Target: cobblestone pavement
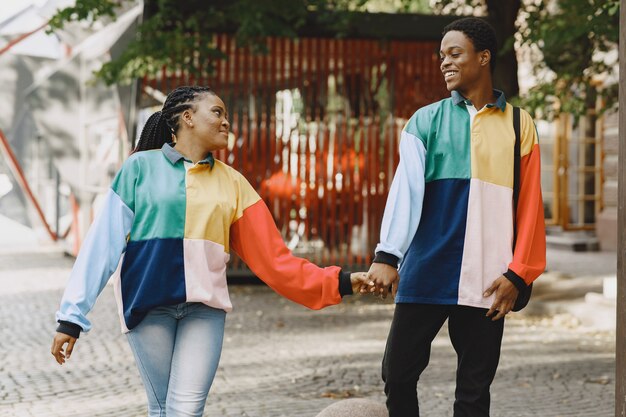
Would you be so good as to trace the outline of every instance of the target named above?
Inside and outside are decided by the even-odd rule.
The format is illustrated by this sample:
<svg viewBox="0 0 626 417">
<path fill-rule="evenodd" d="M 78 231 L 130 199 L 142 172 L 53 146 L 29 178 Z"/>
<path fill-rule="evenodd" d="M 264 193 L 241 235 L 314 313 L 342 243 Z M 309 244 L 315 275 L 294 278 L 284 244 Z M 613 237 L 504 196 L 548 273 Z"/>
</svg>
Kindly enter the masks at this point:
<svg viewBox="0 0 626 417">
<path fill-rule="evenodd" d="M 230 289 L 235 310 L 228 315 L 223 357 L 207 404 L 205 417 L 313 417 L 329 404 L 346 397 L 361 397 L 384 402 L 380 377 L 380 363 L 394 305 L 372 298 L 352 298 L 343 304 L 317 312 L 307 310 L 279 297 L 263 286 L 237 286 Z M 31 253 L 0 253 L 0 346 L 4 355 L 0 368 L 0 416 L 127 417 L 146 416 L 145 395 L 125 337 L 121 334 L 111 287 L 106 288 L 90 316 L 94 324 L 93 331 L 81 337 L 69 363 L 61 367 L 54 362 L 49 350 L 55 324 L 54 316 L 72 260 L 54 251 Z M 533 317 L 514 315 L 507 319 L 501 364 L 492 389 L 492 417 L 612 416 L 614 407 L 614 332 L 581 327 L 571 316 Z M 430 417 L 450 417 L 454 391 L 455 356 L 444 327 L 434 343 L 431 362 L 420 383 L 420 399 L 423 412 Z"/>
</svg>

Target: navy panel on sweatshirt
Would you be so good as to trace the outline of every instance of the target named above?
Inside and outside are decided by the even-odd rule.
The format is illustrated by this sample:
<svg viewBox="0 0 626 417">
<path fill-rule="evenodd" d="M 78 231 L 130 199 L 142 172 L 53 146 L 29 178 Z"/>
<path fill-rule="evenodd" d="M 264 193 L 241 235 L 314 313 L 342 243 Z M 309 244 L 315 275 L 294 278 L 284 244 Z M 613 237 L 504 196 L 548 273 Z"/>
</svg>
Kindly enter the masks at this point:
<svg viewBox="0 0 626 417">
<path fill-rule="evenodd" d="M 129 241 L 121 270 L 121 292 L 124 318 L 126 325 L 129 330 L 133 328 L 144 318 L 148 311 L 156 307 L 181 303 L 186 301 L 186 293 L 184 269 L 183 239 L 175 238 L 168 239 L 153 239 L 141 241 Z"/>
<path fill-rule="evenodd" d="M 464 246 L 470 179 L 444 179 L 426 183 L 421 220 L 418 229 L 400 266 L 400 282 L 396 299 L 397 303 L 457 304 L 459 281 Z"/>
</svg>

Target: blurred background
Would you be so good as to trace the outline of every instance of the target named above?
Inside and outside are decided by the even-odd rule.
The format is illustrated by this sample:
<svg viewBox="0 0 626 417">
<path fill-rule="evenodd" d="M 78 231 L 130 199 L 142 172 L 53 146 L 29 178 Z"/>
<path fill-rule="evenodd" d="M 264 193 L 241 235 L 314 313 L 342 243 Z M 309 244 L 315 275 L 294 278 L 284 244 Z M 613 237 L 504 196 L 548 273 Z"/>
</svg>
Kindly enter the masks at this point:
<svg viewBox="0 0 626 417">
<path fill-rule="evenodd" d="M 228 149 L 217 156 L 243 173 L 266 201 L 292 251 L 324 264 L 367 265 L 372 259 L 387 192 L 397 161 L 398 137 L 405 122 L 419 107 L 448 96 L 439 70 L 438 46 L 443 26 L 462 15 L 482 16 L 493 24 L 501 41 L 494 85 L 535 116 L 542 150 L 544 203 L 551 245 L 578 250 L 616 250 L 617 240 L 617 37 L 619 1 L 558 0 L 546 1 L 413 0 L 237 1 L 226 3 L 210 1 L 125 1 L 3 0 L 0 10 L 0 96 L 4 104 L 0 119 L 0 211 L 5 227 L 21 231 L 10 238 L 57 242 L 74 255 L 113 176 L 133 147 L 145 120 L 176 86 L 190 84 L 210 85 L 225 101 L 231 115 L 232 131 Z M 245 265 L 234 258 L 230 273 L 246 272 Z"/>
</svg>

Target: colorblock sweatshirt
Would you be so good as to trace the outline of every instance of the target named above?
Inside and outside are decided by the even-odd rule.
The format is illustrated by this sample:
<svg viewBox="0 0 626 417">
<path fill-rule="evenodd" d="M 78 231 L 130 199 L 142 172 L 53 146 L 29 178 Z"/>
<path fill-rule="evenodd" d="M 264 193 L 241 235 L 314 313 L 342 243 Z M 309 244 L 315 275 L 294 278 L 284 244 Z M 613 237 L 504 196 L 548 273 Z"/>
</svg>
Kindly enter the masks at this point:
<svg viewBox="0 0 626 417">
<path fill-rule="evenodd" d="M 349 274 L 338 267 L 321 268 L 304 259 L 293 256 L 286 246 L 265 204 L 242 174 L 211 156 L 193 165 L 168 143 L 160 150 L 136 152 L 126 160 L 113 182 L 102 208 L 88 232 L 74 266 L 56 318 L 61 323 L 58 330 L 74 336 L 76 332 L 91 330 L 91 323 L 86 317 L 110 277 L 114 276 L 114 287 L 123 333 L 138 325 L 150 309 L 186 302 L 199 302 L 229 312 L 232 308 L 226 281 L 226 269 L 231 250 L 235 251 L 257 276 L 277 292 L 291 300 L 313 309 L 340 303 L 342 295 L 352 293 Z"/>
<path fill-rule="evenodd" d="M 507 103 L 502 92 L 493 91 L 498 100 L 477 111 L 470 102 L 457 92 L 452 92 L 452 97 L 419 109 L 409 120 L 401 134 L 400 161 L 389 192 L 382 223 L 380 241 L 376 248 L 376 261 L 399 267 L 400 280 L 396 299 L 398 303 L 455 304 L 490 309 L 496 294 L 486 298 L 482 294 L 503 274 L 519 288 L 530 284 L 544 271 L 546 251 L 544 214 L 540 183 L 540 152 L 536 130 L 529 114 L 522 110 L 520 123 L 521 149 L 520 189 L 516 219 L 517 239 L 514 254 L 512 248 L 514 222 L 513 216 L 514 147 L 513 107 Z"/>
</svg>

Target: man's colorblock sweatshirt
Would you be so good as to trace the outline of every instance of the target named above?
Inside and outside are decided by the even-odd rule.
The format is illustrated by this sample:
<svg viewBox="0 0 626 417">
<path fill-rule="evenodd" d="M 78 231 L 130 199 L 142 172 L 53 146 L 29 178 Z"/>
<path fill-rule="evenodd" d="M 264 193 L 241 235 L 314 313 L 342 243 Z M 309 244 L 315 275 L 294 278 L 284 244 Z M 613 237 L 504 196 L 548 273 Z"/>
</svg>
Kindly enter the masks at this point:
<svg viewBox="0 0 626 417">
<path fill-rule="evenodd" d="M 309 308 L 316 309 L 339 303 L 342 295 L 351 293 L 350 276 L 338 267 L 321 268 L 304 259 L 293 256 L 286 246 L 265 204 L 242 174 L 209 155 L 205 160 L 192 164 L 168 143 L 160 150 L 137 152 L 128 158 L 114 180 L 101 210 L 88 232 L 74 266 L 56 318 L 61 324 L 58 330 L 70 334 L 77 329 L 87 331 L 92 327 L 86 316 L 110 277 L 114 276 L 114 287 L 123 332 L 128 331 L 137 325 L 152 308 L 186 302 L 199 302 L 229 312 L 232 308 L 227 287 L 226 270 L 231 250 L 235 251 L 258 277 L 280 294 Z"/>
<path fill-rule="evenodd" d="M 512 248 L 513 234 L 514 131 L 512 117 L 514 108 L 506 102 L 503 92 L 494 91 L 497 101 L 477 111 L 469 101 L 455 91 L 449 98 L 419 109 L 409 120 L 401 134 L 400 161 L 391 186 L 382 222 L 380 242 L 377 246 L 375 261 L 399 266 L 400 282 L 395 302 L 402 303 L 452 304 L 490 308 L 496 295 L 486 298 L 482 294 L 503 274 L 518 287 L 530 284 L 544 271 L 546 250 L 543 206 L 540 183 L 540 151 L 535 127 L 529 114 L 521 110 L 521 160 L 519 200 L 516 219 L 517 239 L 514 254 Z"/>
</svg>

